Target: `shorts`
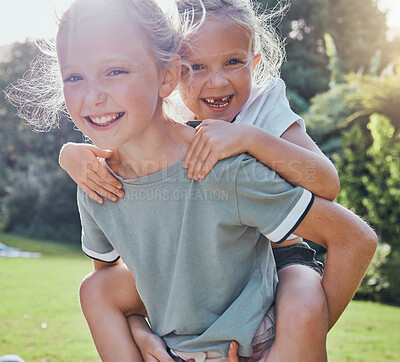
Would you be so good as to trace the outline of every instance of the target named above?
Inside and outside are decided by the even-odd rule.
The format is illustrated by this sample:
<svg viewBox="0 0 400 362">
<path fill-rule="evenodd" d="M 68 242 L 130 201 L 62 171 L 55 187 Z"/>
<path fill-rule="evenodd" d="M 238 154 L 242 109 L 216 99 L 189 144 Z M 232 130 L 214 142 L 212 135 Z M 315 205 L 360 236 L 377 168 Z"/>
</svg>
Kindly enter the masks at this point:
<svg viewBox="0 0 400 362">
<path fill-rule="evenodd" d="M 322 276 L 324 268 L 323 264 L 315 259 L 315 250 L 310 247 L 305 241 L 300 243 L 282 247 L 272 248 L 276 264 L 277 270 L 278 271 L 288 266 L 295 265 L 302 265 L 307 266 L 315 271 Z"/>
<path fill-rule="evenodd" d="M 266 356 L 275 339 L 275 317 L 274 306 L 272 305 L 267 312 L 260 324 L 252 340 L 253 354 L 249 357 L 241 357 L 241 361 L 252 362 L 259 361 L 261 355 Z M 173 358 L 175 362 L 184 362 L 191 358 L 195 360 L 195 362 L 226 362 L 227 358 L 222 356 L 219 352 L 207 352 L 185 353 L 172 351 L 168 349 L 169 354 Z"/>
</svg>

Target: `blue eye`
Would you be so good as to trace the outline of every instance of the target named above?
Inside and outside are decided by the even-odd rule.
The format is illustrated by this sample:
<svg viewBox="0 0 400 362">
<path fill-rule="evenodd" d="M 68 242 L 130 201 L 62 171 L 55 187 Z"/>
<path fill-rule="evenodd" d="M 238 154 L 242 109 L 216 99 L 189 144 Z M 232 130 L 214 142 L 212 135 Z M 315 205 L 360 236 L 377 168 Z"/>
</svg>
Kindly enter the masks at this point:
<svg viewBox="0 0 400 362">
<path fill-rule="evenodd" d="M 114 76 L 122 74 L 126 74 L 129 72 L 122 70 L 114 70 L 110 71 L 107 75 Z"/>
<path fill-rule="evenodd" d="M 195 71 L 200 70 L 205 68 L 201 65 L 199 64 L 195 64 L 191 66 L 193 71 Z"/>
<path fill-rule="evenodd" d="M 244 63 L 240 60 L 236 59 L 232 59 L 227 62 L 228 65 L 233 65 L 242 64 Z"/>
<path fill-rule="evenodd" d="M 64 82 L 76 82 L 83 79 L 81 76 L 75 75 L 71 75 L 73 76 L 70 76 L 64 79 Z"/>
</svg>

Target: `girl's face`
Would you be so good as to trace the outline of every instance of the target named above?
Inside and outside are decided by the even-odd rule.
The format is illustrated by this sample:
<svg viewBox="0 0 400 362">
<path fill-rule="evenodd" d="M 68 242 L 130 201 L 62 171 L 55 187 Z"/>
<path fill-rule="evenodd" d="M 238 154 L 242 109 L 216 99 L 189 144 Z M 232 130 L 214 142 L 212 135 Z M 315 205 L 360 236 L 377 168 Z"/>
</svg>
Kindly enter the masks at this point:
<svg viewBox="0 0 400 362">
<path fill-rule="evenodd" d="M 256 59 L 251 52 L 251 36 L 247 31 L 226 19 L 219 20 L 212 18 L 206 20 L 196 34 L 191 40 L 188 55 L 185 59 L 190 65 L 193 73 L 183 71 L 182 78 L 178 88 L 182 99 L 186 106 L 200 119 L 218 119 L 231 122 L 245 104 L 250 94 L 252 83 L 252 71 L 256 63 Z"/>
<path fill-rule="evenodd" d="M 64 94 L 68 110 L 76 126 L 94 142 L 100 148 L 116 149 L 143 136 L 152 124 L 162 116 L 162 101 L 159 95 L 161 82 L 158 70 L 152 56 L 141 37 L 131 24 L 116 17 L 109 16 L 85 19 L 72 29 L 71 25 L 68 30 L 61 34 L 58 39 L 57 50 L 64 86 Z"/>
</svg>

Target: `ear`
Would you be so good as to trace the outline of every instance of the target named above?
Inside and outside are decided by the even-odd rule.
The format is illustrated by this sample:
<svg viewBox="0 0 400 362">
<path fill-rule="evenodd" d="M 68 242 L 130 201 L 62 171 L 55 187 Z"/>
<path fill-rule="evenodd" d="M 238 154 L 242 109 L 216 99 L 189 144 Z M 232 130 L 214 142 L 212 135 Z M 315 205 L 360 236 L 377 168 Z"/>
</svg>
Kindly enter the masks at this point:
<svg viewBox="0 0 400 362">
<path fill-rule="evenodd" d="M 160 86 L 159 93 L 160 98 L 166 98 L 174 91 L 180 80 L 181 72 L 181 61 L 179 56 L 175 54 L 168 62 L 165 68 L 162 72 L 162 82 Z"/>
<path fill-rule="evenodd" d="M 255 55 L 253 61 L 253 71 L 259 62 L 261 57 L 258 53 L 258 55 Z"/>
</svg>

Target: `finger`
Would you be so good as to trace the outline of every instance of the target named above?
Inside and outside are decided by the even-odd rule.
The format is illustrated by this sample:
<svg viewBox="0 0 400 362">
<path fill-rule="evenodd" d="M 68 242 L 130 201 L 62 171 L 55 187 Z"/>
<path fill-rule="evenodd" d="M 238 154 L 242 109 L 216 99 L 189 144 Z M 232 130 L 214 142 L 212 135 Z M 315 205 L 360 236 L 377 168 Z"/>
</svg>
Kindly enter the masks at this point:
<svg viewBox="0 0 400 362">
<path fill-rule="evenodd" d="M 202 167 L 200 171 L 199 177 L 202 179 L 204 179 L 212 169 L 218 161 L 219 159 L 216 152 L 213 152 L 212 149 L 207 158 L 204 162 Z"/>
<path fill-rule="evenodd" d="M 96 174 L 106 183 L 110 184 L 114 187 L 120 189 L 122 188 L 122 184 L 114 177 L 113 177 L 100 161 L 96 158 L 91 162 L 86 164 L 85 165 L 86 169 L 83 170 L 86 175 L 87 178 L 89 178 L 93 175 Z M 98 181 L 95 182 L 99 183 Z"/>
<path fill-rule="evenodd" d="M 228 362 L 239 362 L 239 358 L 237 352 L 238 354 L 238 344 L 236 341 L 232 341 L 230 344 L 230 346 L 228 352 Z"/>
<path fill-rule="evenodd" d="M 122 185 L 120 181 L 118 180 L 113 176 L 111 174 L 102 164 L 97 173 L 104 182 L 109 184 L 114 188 L 118 189 L 122 189 Z"/>
<path fill-rule="evenodd" d="M 194 179 L 197 180 L 201 178 L 200 176 L 200 172 L 205 162 L 208 158 L 210 154 L 212 151 L 212 147 L 209 143 L 205 145 L 204 145 L 203 149 L 200 152 L 197 157 L 197 160 L 193 169 L 193 171 Z"/>
<path fill-rule="evenodd" d="M 205 159 L 210 151 L 209 148 L 207 151 L 207 143 L 204 142 L 204 140 L 200 140 L 193 151 L 192 155 L 189 161 L 188 174 L 188 178 L 193 178 L 197 180 L 199 178 L 196 178 L 197 175 L 195 171 L 197 165 L 198 171 L 201 167 L 202 161 L 203 163 L 202 158 Z M 200 163 L 199 165 L 197 164 Z"/>
<path fill-rule="evenodd" d="M 88 195 L 88 197 L 94 201 L 98 202 L 99 204 L 103 204 L 104 202 L 104 200 L 96 193 L 91 189 L 85 185 L 83 184 L 78 186 Z"/>
<path fill-rule="evenodd" d="M 151 355 L 147 355 L 146 357 L 143 357 L 145 362 L 159 362 L 159 360 Z"/>
<path fill-rule="evenodd" d="M 192 178 L 194 174 L 195 165 L 199 158 L 199 156 L 203 151 L 204 148 L 208 146 L 209 142 L 207 142 L 208 140 L 208 136 L 203 132 L 205 131 L 201 131 L 196 137 L 198 137 L 198 140 L 195 146 L 193 147 L 191 155 L 189 159 L 188 160 L 188 178 Z"/>
<path fill-rule="evenodd" d="M 94 153 L 96 157 L 105 158 L 110 158 L 113 153 L 113 151 L 111 150 L 104 150 L 99 148 L 94 145 L 87 145 L 89 150 Z"/>
<path fill-rule="evenodd" d="M 152 356 L 158 360 L 156 361 L 169 362 L 174 362 L 174 361 L 170 356 L 166 350 L 165 348 L 159 347 L 152 352 Z"/>
<path fill-rule="evenodd" d="M 88 181 L 87 179 L 86 186 L 89 188 L 100 196 L 114 202 L 118 201 L 118 200 L 117 196 L 111 193 L 106 189 L 100 185 L 94 182 L 90 179 Z"/>
<path fill-rule="evenodd" d="M 183 166 L 184 168 L 188 168 L 189 166 L 189 160 L 191 159 L 193 151 L 200 140 L 201 136 L 201 134 L 196 134 L 189 145 L 188 149 L 185 156 Z"/>
<path fill-rule="evenodd" d="M 110 193 L 117 197 L 123 198 L 124 197 L 124 193 L 123 191 L 104 181 L 104 179 L 97 174 L 91 174 L 90 177 L 87 182 L 90 180 L 91 181 L 98 185 L 100 188 L 104 189 Z"/>
</svg>

